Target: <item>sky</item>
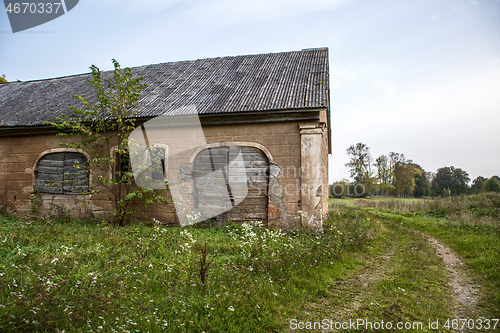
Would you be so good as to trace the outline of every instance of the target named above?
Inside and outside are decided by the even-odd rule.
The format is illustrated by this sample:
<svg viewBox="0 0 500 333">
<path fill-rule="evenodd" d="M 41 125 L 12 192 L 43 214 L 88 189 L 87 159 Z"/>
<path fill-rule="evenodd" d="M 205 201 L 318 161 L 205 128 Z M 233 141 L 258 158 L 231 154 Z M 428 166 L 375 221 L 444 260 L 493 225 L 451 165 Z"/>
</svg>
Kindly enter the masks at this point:
<svg viewBox="0 0 500 333">
<path fill-rule="evenodd" d="M 468 172 L 471 177 L 500 175 L 500 0 L 420 0 L 416 1 L 384 0 L 365 1 L 355 0 L 159 0 L 80 0 L 77 6 L 59 18 L 23 32 L 12 33 L 6 12 L 0 12 L 0 75 L 5 74 L 9 81 L 42 79 L 89 72 L 89 66 L 93 64 L 103 70 L 112 69 L 111 59 L 116 58 L 123 67 L 203 58 L 301 50 L 305 48 L 328 47 L 330 56 L 330 79 L 333 153 L 329 158 L 329 183 L 348 177 L 346 148 L 361 141 L 369 146 L 374 158 L 392 151 L 402 153 L 431 173 L 444 166 L 455 166 Z"/>
</svg>

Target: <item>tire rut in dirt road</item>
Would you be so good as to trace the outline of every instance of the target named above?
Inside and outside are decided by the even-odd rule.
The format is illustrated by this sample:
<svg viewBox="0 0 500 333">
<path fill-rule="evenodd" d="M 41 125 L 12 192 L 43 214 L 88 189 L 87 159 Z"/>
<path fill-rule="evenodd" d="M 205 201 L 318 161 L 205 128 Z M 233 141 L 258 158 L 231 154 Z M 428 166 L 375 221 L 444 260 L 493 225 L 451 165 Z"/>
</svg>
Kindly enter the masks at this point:
<svg viewBox="0 0 500 333">
<path fill-rule="evenodd" d="M 449 248 L 427 234 L 389 221 L 381 221 L 379 232 L 379 243 L 372 249 L 358 258 L 364 265 L 360 267 L 347 278 L 333 283 L 325 296 L 318 300 L 304 304 L 302 316 L 305 321 L 327 318 L 339 322 L 346 322 L 354 318 L 367 318 L 374 321 L 382 319 L 386 322 L 396 323 L 403 320 L 410 320 L 418 322 L 425 321 L 430 318 L 450 319 L 459 318 L 480 318 L 478 303 L 481 299 L 480 286 L 468 275 L 462 262 Z"/>
<path fill-rule="evenodd" d="M 343 321 L 353 317 L 358 310 L 362 307 L 366 300 L 372 296 L 374 292 L 374 286 L 386 277 L 389 269 L 389 263 L 394 254 L 398 242 L 390 241 L 385 243 L 385 247 L 377 254 L 371 254 L 362 259 L 366 264 L 355 272 L 353 276 L 344 280 L 340 280 L 331 286 L 326 296 L 319 300 L 305 304 L 301 311 L 305 321 L 322 318 L 333 319 L 336 321 Z M 289 332 L 295 332 L 288 327 L 283 330 Z M 315 332 L 324 332 L 321 330 L 312 330 Z M 384 233 L 389 231 L 382 227 Z M 326 332 L 332 332 L 330 329 Z"/>
<path fill-rule="evenodd" d="M 442 244 L 431 236 L 425 235 L 430 243 L 435 249 L 438 256 L 442 257 L 450 276 L 450 283 L 453 289 L 453 297 L 455 301 L 454 312 L 455 318 L 476 318 L 478 315 L 477 305 L 480 298 L 480 285 L 472 280 L 467 274 L 464 269 L 464 264 L 452 250 Z"/>
<path fill-rule="evenodd" d="M 386 274 L 390 260 L 394 254 L 395 246 L 393 245 L 385 251 L 385 253 L 378 255 L 374 261 L 368 266 L 357 276 L 339 283 L 332 288 L 340 293 L 345 292 L 346 289 L 353 291 L 352 297 L 349 303 L 340 304 L 330 310 L 336 320 L 342 322 L 351 318 L 353 318 L 353 314 L 360 309 L 365 300 L 369 298 L 373 293 L 373 287 L 386 276 Z"/>
</svg>

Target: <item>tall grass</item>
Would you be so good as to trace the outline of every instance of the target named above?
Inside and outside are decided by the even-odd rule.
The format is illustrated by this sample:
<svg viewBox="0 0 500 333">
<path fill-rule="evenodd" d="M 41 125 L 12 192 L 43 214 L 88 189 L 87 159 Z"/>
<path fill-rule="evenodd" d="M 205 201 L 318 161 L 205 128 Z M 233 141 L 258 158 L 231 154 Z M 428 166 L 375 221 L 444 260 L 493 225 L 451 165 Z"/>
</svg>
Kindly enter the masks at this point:
<svg viewBox="0 0 500 333">
<path fill-rule="evenodd" d="M 241 226 L 230 224 L 222 228 L 212 229 L 133 225 L 124 227 L 74 220 L 0 218 L 0 332 L 79 332 L 192 332 L 281 331 L 284 315 L 293 313 L 301 302 L 324 293 L 329 278 L 338 273 L 345 252 L 361 250 L 369 240 L 371 224 L 364 214 L 343 208 L 338 214 L 333 214 L 325 223 L 325 232 L 285 232 L 263 228 L 256 224 L 246 223 Z"/>
<path fill-rule="evenodd" d="M 454 223 L 500 227 L 500 193 L 483 193 L 483 194 L 467 196 L 455 196 L 446 198 L 426 199 L 388 199 L 382 200 L 360 199 L 354 199 L 353 205 L 360 207 L 368 207 L 384 209 L 399 214 L 417 214 L 440 218 L 446 218 Z"/>
</svg>

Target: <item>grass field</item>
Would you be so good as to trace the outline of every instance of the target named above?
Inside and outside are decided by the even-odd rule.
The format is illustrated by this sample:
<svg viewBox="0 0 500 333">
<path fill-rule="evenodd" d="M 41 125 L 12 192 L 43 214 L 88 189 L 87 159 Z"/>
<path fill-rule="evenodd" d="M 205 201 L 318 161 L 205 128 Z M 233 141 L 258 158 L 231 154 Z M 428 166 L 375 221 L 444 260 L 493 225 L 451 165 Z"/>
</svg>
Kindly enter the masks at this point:
<svg viewBox="0 0 500 333">
<path fill-rule="evenodd" d="M 436 257 L 433 249 L 420 234 L 396 223 L 384 222 L 377 218 L 372 218 L 377 228 L 377 239 L 372 243 L 367 251 L 358 253 L 358 259 L 361 264 L 351 269 L 347 278 L 337 279 L 323 297 L 319 297 L 303 307 L 298 320 L 305 322 L 327 318 L 339 323 L 362 320 L 381 323 L 391 323 L 395 328 L 397 323 L 409 324 L 410 328 L 403 330 L 407 332 L 425 332 L 429 319 L 444 321 L 453 316 L 452 298 L 443 262 Z M 351 329 L 347 328 L 339 331 L 360 332 L 390 331 L 385 329 L 371 330 L 365 326 L 355 329 Z M 326 331 L 330 331 L 330 327 L 326 326 Z M 322 330 L 312 330 L 317 333 Z"/>
<path fill-rule="evenodd" d="M 0 217 L 0 332 L 271 332 L 294 331 L 292 322 L 315 322 L 325 319 L 338 320 L 361 319 L 386 322 L 425 323 L 423 329 L 409 329 L 405 331 L 425 331 L 429 320 L 445 321 L 455 315 L 449 272 L 424 234 L 432 235 L 459 255 L 466 264 L 466 271 L 484 287 L 476 316 L 498 318 L 500 306 L 500 278 L 499 274 L 500 250 L 499 195 L 485 195 L 437 200 L 423 199 L 330 199 L 330 217 L 325 221 L 323 234 L 301 231 L 289 233 L 265 229 L 253 224 L 229 225 L 219 229 L 190 228 L 165 228 L 159 225 L 133 225 L 118 227 L 97 222 L 65 219 L 23 219 L 7 216 Z M 368 328 L 354 331 L 375 331 Z"/>
<path fill-rule="evenodd" d="M 500 193 L 486 193 L 478 195 L 431 200 L 432 199 L 350 199 L 345 203 L 340 199 L 331 199 L 330 205 L 333 207 L 343 205 L 360 208 L 380 218 L 422 231 L 436 237 L 453 250 L 463 259 L 471 271 L 485 286 L 487 293 L 483 306 L 489 307 L 491 312 L 500 309 Z"/>
<path fill-rule="evenodd" d="M 150 227 L 142 225 L 119 227 L 81 221 L 47 219 L 31 220 L 2 217 L 0 223 L 0 332 L 52 332 L 56 331 L 115 332 L 208 332 L 267 331 L 281 331 L 284 317 L 293 316 L 299 304 L 323 295 L 333 279 L 342 277 L 355 263 L 349 255 L 364 248 L 369 240 L 371 225 L 362 215 L 346 212 L 332 218 L 325 224 L 327 231 L 321 234 L 305 232 L 285 233 L 248 224 L 242 226 L 230 225 L 219 229 Z"/>
<path fill-rule="evenodd" d="M 385 219 L 425 232 L 436 237 L 453 250 L 463 259 L 470 270 L 484 285 L 486 292 L 486 296 L 483 305 L 492 311 L 500 309 L 500 194 L 492 193 L 463 197 L 454 197 L 438 200 L 418 200 L 410 201 L 400 200 L 372 202 L 359 201 L 355 203 L 370 212 Z"/>
</svg>

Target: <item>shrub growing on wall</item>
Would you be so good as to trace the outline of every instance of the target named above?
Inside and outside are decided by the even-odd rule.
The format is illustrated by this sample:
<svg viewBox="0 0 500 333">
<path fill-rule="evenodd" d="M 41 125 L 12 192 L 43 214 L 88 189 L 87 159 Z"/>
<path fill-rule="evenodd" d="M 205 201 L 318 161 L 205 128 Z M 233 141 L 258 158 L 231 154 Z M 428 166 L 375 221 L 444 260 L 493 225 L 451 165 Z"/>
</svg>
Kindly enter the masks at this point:
<svg viewBox="0 0 500 333">
<path fill-rule="evenodd" d="M 130 205 L 132 201 L 140 200 L 145 207 L 154 202 L 166 201 L 166 195 L 158 193 L 151 189 L 135 187 L 134 177 L 130 167 L 130 158 L 128 151 L 129 146 L 134 143 L 128 141 L 128 135 L 136 127 L 134 118 L 137 114 L 137 104 L 143 89 L 148 85 L 140 83 L 144 78 L 134 78 L 130 68 L 121 69 L 120 64 L 113 58 L 114 70 L 110 78 L 103 79 L 100 70 L 94 64 L 90 67 L 92 71 L 92 79 L 87 81 L 93 86 L 94 96 L 93 101 L 77 95 L 72 96 L 82 103 L 83 107 L 68 107 L 78 116 L 72 117 L 65 115 L 55 118 L 55 122 L 45 122 L 45 124 L 54 126 L 61 131 L 58 135 L 77 139 L 71 142 L 57 143 L 59 146 L 75 148 L 84 150 L 90 156 L 87 172 L 96 171 L 93 184 L 88 193 L 94 194 L 104 192 L 111 195 L 113 207 L 113 220 L 122 226 L 131 214 L 136 212 Z"/>
</svg>

